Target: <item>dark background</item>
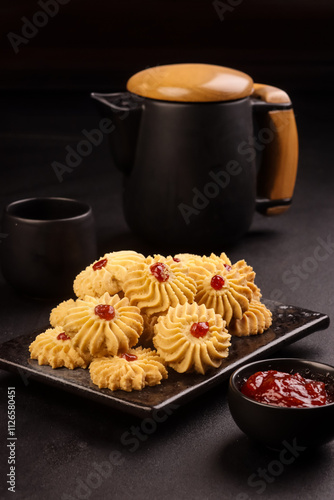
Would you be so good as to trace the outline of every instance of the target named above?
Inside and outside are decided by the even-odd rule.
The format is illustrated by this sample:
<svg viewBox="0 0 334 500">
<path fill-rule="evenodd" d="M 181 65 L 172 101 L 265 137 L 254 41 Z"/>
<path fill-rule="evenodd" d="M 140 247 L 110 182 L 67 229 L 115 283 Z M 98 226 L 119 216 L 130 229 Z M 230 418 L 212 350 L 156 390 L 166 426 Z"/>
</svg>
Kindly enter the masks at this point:
<svg viewBox="0 0 334 500">
<path fill-rule="evenodd" d="M 93 2 L 85 0 L 69 0 L 67 4 L 59 6 L 59 12 L 25 44 L 20 44 L 16 56 L 7 37 L 9 32 L 20 35 L 27 18 L 31 22 L 35 14 L 41 8 L 35 0 L 18 0 L 14 2 L 2 2 L 0 10 L 0 27 L 4 48 L 1 59 L 1 88 L 6 89 L 69 89 L 82 90 L 123 88 L 128 77 L 144 67 L 176 62 L 203 62 L 231 66 L 251 74 L 255 80 L 268 81 L 275 85 L 284 85 L 288 81 L 291 89 L 311 87 L 317 80 L 321 80 L 321 87 L 330 89 L 333 75 L 332 58 L 332 27 L 334 8 L 333 3 L 326 0 L 309 1 L 297 0 L 232 0 L 223 2 L 198 0 L 150 0 L 139 3 L 135 0 L 121 2 L 97 0 Z"/>
<path fill-rule="evenodd" d="M 21 34 L 24 16 L 31 20 L 40 7 L 36 1 L 1 2 L 0 110 L 0 212 L 9 201 L 30 196 L 61 196 L 76 197 L 91 204 L 95 215 L 100 252 L 131 248 L 147 253 L 164 252 L 164 248 L 152 247 L 134 237 L 127 228 L 122 211 L 122 175 L 113 167 L 106 140 L 59 182 L 51 166 L 52 161 L 64 162 L 67 144 L 74 146 L 83 138 L 82 130 L 98 127 L 100 117 L 89 95 L 91 91 L 111 91 L 124 90 L 127 79 L 138 70 L 151 66 L 176 62 L 202 62 L 229 66 L 249 73 L 255 81 L 275 85 L 287 91 L 293 101 L 300 139 L 300 162 L 293 204 L 287 213 L 276 218 L 265 218 L 256 213 L 250 232 L 227 252 L 233 262 L 244 257 L 254 268 L 264 297 L 332 315 L 334 304 L 334 252 L 328 252 L 325 260 L 311 265 L 320 239 L 334 241 L 333 158 L 333 3 L 328 1 L 282 0 L 225 1 L 229 8 L 221 21 L 212 1 L 101 1 L 71 0 L 25 45 L 20 45 L 18 54 L 14 53 L 7 36 L 9 32 Z M 248 485 L 246 479 L 260 467 L 265 468 L 277 455 L 250 442 L 233 423 L 226 401 L 226 383 L 180 409 L 145 442 L 135 454 L 126 453 L 118 438 L 138 421 L 31 381 L 0 371 L 1 402 L 0 455 L 5 458 L 2 436 L 6 427 L 6 398 L 8 385 L 16 386 L 19 442 L 17 452 L 19 462 L 16 499 L 59 499 L 63 493 L 73 493 L 78 478 L 86 479 L 93 463 L 105 460 L 111 450 L 119 449 L 126 457 L 125 465 L 115 469 L 112 479 L 105 482 L 90 498 L 214 499 L 227 498 L 242 500 L 259 497 Z M 307 452 L 266 488 L 263 498 L 331 498 L 334 487 L 331 471 L 334 448 L 330 444 L 314 452 Z M 47 323 L 50 310 L 58 302 L 39 302 L 20 296 L 7 285 L 0 274 L 0 343 L 42 327 Z M 334 364 L 333 326 L 275 353 L 279 356 L 308 358 Z M 304 275 L 295 287 L 284 279 L 285 273 L 296 278 L 296 266 L 304 266 Z M 0 477 L 0 493 L 4 483 Z"/>
</svg>

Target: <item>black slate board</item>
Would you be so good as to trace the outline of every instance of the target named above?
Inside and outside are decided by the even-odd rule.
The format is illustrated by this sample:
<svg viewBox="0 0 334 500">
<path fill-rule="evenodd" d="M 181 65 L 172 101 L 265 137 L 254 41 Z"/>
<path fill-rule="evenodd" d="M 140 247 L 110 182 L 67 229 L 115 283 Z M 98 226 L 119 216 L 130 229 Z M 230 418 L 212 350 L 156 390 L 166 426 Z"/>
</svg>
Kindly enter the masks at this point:
<svg viewBox="0 0 334 500">
<path fill-rule="evenodd" d="M 264 334 L 241 338 L 233 337 L 229 355 L 220 368 L 208 371 L 206 375 L 194 374 L 178 374 L 170 368 L 168 379 L 158 386 L 148 387 L 141 391 L 134 391 L 130 393 L 119 391 L 113 392 L 107 389 L 100 389 L 91 382 L 88 370 L 79 369 L 71 370 L 64 368 L 53 369 L 48 366 L 39 366 L 36 360 L 29 359 L 29 346 L 37 334 L 43 330 L 15 338 L 0 345 L 0 367 L 13 372 L 26 373 L 29 377 L 115 408 L 142 417 L 148 416 L 154 411 L 165 408 L 172 403 L 178 405 L 191 399 L 228 378 L 233 371 L 242 365 L 270 354 L 287 344 L 292 343 L 316 331 L 329 327 L 329 317 L 324 314 L 267 300 L 263 300 L 273 314 L 273 324 Z"/>
</svg>

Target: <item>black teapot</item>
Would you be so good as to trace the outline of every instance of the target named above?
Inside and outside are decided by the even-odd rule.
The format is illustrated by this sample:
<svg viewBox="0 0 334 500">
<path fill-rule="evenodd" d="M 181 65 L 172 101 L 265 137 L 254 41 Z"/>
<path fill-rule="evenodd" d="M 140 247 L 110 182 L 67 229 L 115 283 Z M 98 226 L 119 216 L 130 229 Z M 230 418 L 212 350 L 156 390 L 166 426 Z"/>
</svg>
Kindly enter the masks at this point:
<svg viewBox="0 0 334 500">
<path fill-rule="evenodd" d="M 114 162 L 124 173 L 124 208 L 126 220 L 133 231 L 151 243 L 173 246 L 180 249 L 215 248 L 230 244 L 239 238 L 249 229 L 255 209 L 266 215 L 280 214 L 288 209 L 292 199 L 298 164 L 298 138 L 294 114 L 290 99 L 284 91 L 264 84 L 254 84 L 251 77 L 239 71 L 224 67 L 205 64 L 175 64 L 150 68 L 133 75 L 127 83 L 127 92 L 108 94 L 93 93 L 92 97 L 97 100 L 103 116 L 111 118 L 115 128 L 109 135 Z"/>
</svg>

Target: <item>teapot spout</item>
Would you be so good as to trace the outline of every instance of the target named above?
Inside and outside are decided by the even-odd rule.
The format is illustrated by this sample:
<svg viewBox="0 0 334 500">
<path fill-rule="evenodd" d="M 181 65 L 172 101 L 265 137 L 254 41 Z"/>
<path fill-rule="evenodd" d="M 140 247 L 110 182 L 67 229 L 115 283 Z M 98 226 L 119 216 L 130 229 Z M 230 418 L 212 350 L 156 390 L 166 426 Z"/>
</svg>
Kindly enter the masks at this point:
<svg viewBox="0 0 334 500">
<path fill-rule="evenodd" d="M 117 168 L 126 174 L 130 173 L 134 162 L 137 140 L 143 105 L 144 98 L 128 92 L 122 92 L 120 93 L 91 93 L 91 97 L 97 101 L 97 105 L 100 112 L 103 117 L 110 119 L 114 127 L 109 135 L 109 142 L 113 159 Z"/>
</svg>

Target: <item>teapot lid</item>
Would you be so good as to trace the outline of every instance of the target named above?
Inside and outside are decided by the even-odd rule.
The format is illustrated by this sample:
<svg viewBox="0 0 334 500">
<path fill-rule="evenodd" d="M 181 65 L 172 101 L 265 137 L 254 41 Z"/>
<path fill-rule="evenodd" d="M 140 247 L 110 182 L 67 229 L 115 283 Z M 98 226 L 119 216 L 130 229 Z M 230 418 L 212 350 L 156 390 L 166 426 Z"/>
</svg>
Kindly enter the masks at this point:
<svg viewBox="0 0 334 500">
<path fill-rule="evenodd" d="M 127 90 L 140 96 L 159 100 L 183 102 L 208 102 L 229 101 L 246 97 L 252 93 L 253 89 L 253 81 L 251 77 L 244 73 L 233 69 L 217 65 L 193 63 L 188 63 L 184 64 L 176 64 L 159 66 L 146 69 L 137 73 L 130 78 L 127 83 Z"/>
</svg>

